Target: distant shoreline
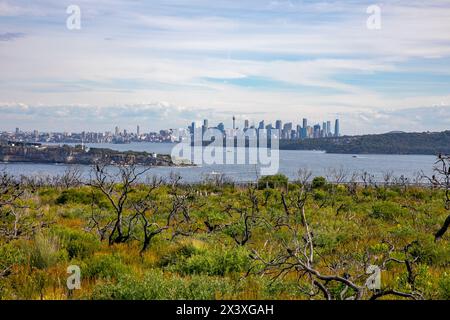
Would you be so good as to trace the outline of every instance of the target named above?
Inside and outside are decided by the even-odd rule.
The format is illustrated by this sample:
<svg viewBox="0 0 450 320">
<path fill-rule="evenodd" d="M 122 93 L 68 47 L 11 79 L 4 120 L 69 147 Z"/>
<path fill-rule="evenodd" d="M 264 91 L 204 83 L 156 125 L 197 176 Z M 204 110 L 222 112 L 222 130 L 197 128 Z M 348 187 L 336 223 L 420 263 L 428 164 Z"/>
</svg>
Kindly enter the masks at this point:
<svg viewBox="0 0 450 320">
<path fill-rule="evenodd" d="M 350 136 L 297 140 L 280 140 L 280 150 L 321 150 L 331 154 L 348 154 L 361 155 L 378 154 L 382 155 L 386 154 L 399 155 L 427 155 L 450 154 L 450 131 L 444 131 L 442 132 L 406 133 L 400 132 L 372 135 Z"/>
<path fill-rule="evenodd" d="M 65 165 L 93 165 L 97 164 L 116 165 L 127 165 L 132 164 L 142 166 L 164 167 L 187 166 L 191 166 L 191 164 L 178 162 L 174 162 L 170 155 L 152 153 L 137 151 L 121 151 L 104 148 L 86 148 L 82 146 L 73 146 L 65 145 L 61 146 L 55 145 L 46 145 L 35 143 L 9 142 L 0 144 L 0 163 L 24 163 L 42 164 Z"/>
</svg>

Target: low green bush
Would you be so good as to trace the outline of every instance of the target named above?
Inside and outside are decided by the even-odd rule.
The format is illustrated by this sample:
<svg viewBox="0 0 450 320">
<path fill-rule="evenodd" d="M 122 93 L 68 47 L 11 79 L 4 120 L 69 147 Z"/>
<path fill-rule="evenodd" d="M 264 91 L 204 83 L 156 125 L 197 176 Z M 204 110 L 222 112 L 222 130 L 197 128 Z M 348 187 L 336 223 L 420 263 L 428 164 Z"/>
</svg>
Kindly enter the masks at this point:
<svg viewBox="0 0 450 320">
<path fill-rule="evenodd" d="M 327 192 L 326 192 L 322 190 L 314 190 L 313 196 L 314 200 L 318 201 L 322 201 L 326 199 L 327 199 L 328 195 Z"/>
<path fill-rule="evenodd" d="M 81 270 L 85 277 L 91 278 L 108 279 L 118 279 L 121 275 L 125 275 L 130 273 L 130 268 L 123 263 L 119 257 L 115 255 L 104 254 L 94 256 L 87 264 L 86 270 Z"/>
<path fill-rule="evenodd" d="M 20 241 L 13 241 L 5 244 L 0 244 L 0 270 L 2 270 L 13 265 L 20 265 L 24 264 L 28 261 L 28 257 L 26 251 L 21 248 L 25 245 Z"/>
<path fill-rule="evenodd" d="M 77 188 L 75 189 L 70 189 L 62 191 L 60 195 L 56 199 L 55 203 L 60 205 L 69 204 L 77 204 L 90 205 L 93 201 L 97 205 L 102 208 L 108 208 L 109 204 L 104 196 L 99 192 L 86 189 L 82 188 Z"/>
<path fill-rule="evenodd" d="M 226 279 L 221 279 L 204 276 L 194 276 L 187 278 L 181 278 L 173 275 L 169 276 L 165 276 L 163 272 L 159 270 L 150 270 L 141 278 L 129 274 L 121 277 L 116 282 L 97 285 L 94 290 L 90 298 L 98 300 L 110 299 L 119 300 L 179 300 L 183 299 L 196 300 L 206 300 L 219 299 L 223 296 L 233 292 L 232 287 Z"/>
<path fill-rule="evenodd" d="M 372 206 L 372 210 L 369 214 L 370 217 L 378 219 L 389 220 L 393 220 L 407 213 L 407 210 L 403 208 L 398 204 L 393 202 L 387 201 L 378 201 Z"/>
<path fill-rule="evenodd" d="M 68 253 L 70 259 L 75 258 L 79 258 L 83 259 L 88 257 L 92 255 L 100 246 L 100 242 L 93 234 L 83 231 L 61 227 L 57 227 L 52 231 L 57 235 L 61 241 L 62 247 L 66 249 Z"/>
<path fill-rule="evenodd" d="M 37 234 L 34 238 L 30 245 L 25 247 L 28 254 L 29 260 L 29 264 L 31 268 L 44 269 L 51 267 L 55 265 L 60 261 L 67 260 L 67 254 L 65 250 L 61 250 L 61 246 L 59 238 L 55 236 L 46 234 Z"/>
<path fill-rule="evenodd" d="M 450 273 L 444 273 L 440 279 L 439 282 L 439 298 L 443 300 L 450 300 Z"/>
<path fill-rule="evenodd" d="M 282 174 L 275 174 L 277 175 L 265 176 L 261 177 L 258 181 L 258 185 L 260 190 L 267 188 L 282 188 L 287 186 L 288 182 L 288 177 Z"/>
<path fill-rule="evenodd" d="M 186 275 L 199 274 L 222 276 L 230 273 L 246 271 L 250 263 L 248 251 L 242 247 L 238 247 L 229 249 L 225 249 L 221 247 L 216 247 L 216 248 L 197 250 L 187 255 L 181 256 L 179 260 L 169 267 L 169 269 Z"/>
<path fill-rule="evenodd" d="M 317 176 L 319 177 L 315 177 L 312 181 L 312 187 L 313 189 L 317 189 L 324 188 L 327 184 L 326 178 L 321 176 Z"/>
</svg>

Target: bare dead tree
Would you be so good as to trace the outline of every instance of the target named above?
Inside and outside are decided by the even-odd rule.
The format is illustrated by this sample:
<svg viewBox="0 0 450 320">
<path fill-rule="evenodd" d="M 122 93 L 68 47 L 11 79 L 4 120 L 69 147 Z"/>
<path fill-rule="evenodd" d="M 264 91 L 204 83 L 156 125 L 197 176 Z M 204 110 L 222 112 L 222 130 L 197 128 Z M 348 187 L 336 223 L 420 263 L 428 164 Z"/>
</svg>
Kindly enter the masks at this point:
<svg viewBox="0 0 450 320">
<path fill-rule="evenodd" d="M 140 168 L 132 163 L 115 165 L 116 173 L 111 173 L 111 166 L 103 164 L 97 164 L 92 168 L 90 181 L 86 184 L 93 188 L 100 191 L 107 199 L 115 213 L 114 222 L 108 236 L 108 241 L 110 245 L 117 243 L 123 243 L 130 239 L 133 224 L 136 220 L 136 216 L 125 217 L 125 211 L 129 205 L 129 195 L 134 192 L 140 178 L 151 169 L 148 167 Z"/>
<path fill-rule="evenodd" d="M 300 185 L 305 185 L 309 183 L 311 179 L 312 176 L 312 172 L 310 170 L 302 168 L 300 168 L 297 172 L 297 180 Z"/>
<path fill-rule="evenodd" d="M 433 169 L 435 174 L 431 177 L 426 177 L 433 186 L 440 189 L 444 190 L 444 194 L 445 208 L 450 211 L 450 156 L 439 154 Z M 445 234 L 450 226 L 450 213 L 443 223 L 440 229 L 436 232 L 434 236 L 436 241 L 440 240 Z"/>
<path fill-rule="evenodd" d="M 146 191 L 139 199 L 132 203 L 133 208 L 135 213 L 131 219 L 137 219 L 141 222 L 143 234 L 141 254 L 146 251 L 149 247 L 152 239 L 157 235 L 169 228 L 169 225 L 160 226 L 157 221 L 158 214 L 161 209 L 161 204 L 157 202 L 156 198 L 153 195 L 157 188 L 161 186 L 162 180 L 155 177 L 151 183 L 147 183 L 145 187 Z"/>
<path fill-rule="evenodd" d="M 374 291 L 369 299 L 374 300 L 378 299 L 384 296 L 392 295 L 401 297 L 408 298 L 415 300 L 423 300 L 424 298 L 421 292 L 417 289 L 416 283 L 417 273 L 414 271 L 416 262 L 420 259 L 420 256 L 416 254 L 412 250 L 417 243 L 417 241 L 410 242 L 406 245 L 399 251 L 395 249 L 394 245 L 387 241 L 383 241 L 389 248 L 387 253 L 380 266 L 384 271 L 389 263 L 394 263 L 404 265 L 407 273 L 407 278 L 406 280 L 410 288 L 410 292 L 405 292 L 390 288 L 380 289 Z M 404 259 L 399 259 L 392 256 L 399 253 L 401 253 L 404 255 Z"/>
<path fill-rule="evenodd" d="M 79 186 L 81 183 L 82 174 L 80 168 L 77 166 L 69 166 L 61 176 L 57 177 L 57 184 L 66 189 Z"/>
<path fill-rule="evenodd" d="M 360 172 L 360 179 L 362 180 L 364 187 L 365 188 L 369 188 L 367 187 L 371 186 L 375 184 L 375 179 L 374 175 L 371 174 L 364 170 Z"/>
<path fill-rule="evenodd" d="M 295 275 L 298 280 L 304 279 L 310 285 L 305 288 L 299 284 L 299 289 L 312 298 L 320 294 L 326 300 L 336 299 L 377 299 L 386 295 L 394 295 L 414 299 L 423 298 L 413 285 L 411 292 L 404 292 L 390 288 L 374 291 L 370 294 L 365 294 L 368 290 L 365 286 L 366 271 L 369 264 L 369 258 L 362 262 L 354 261 L 341 256 L 339 261 L 331 263 L 325 260 L 316 250 L 314 242 L 314 234 L 307 217 L 305 206 L 310 195 L 310 190 L 304 188 L 293 192 L 288 196 L 282 197 L 283 205 L 286 214 L 273 220 L 267 230 L 273 230 L 266 244 L 271 248 L 265 247 L 264 253 L 252 250 L 252 258 L 260 265 L 253 268 L 257 274 L 270 276 L 272 281 L 290 275 Z M 410 276 L 407 283 L 413 284 L 415 280 L 414 276 L 413 263 L 417 260 L 410 255 L 411 244 L 402 250 L 407 254 L 405 260 L 395 262 L 405 264 Z M 390 254 L 394 252 L 393 246 L 383 263 L 382 268 L 389 262 L 394 260 Z M 341 284 L 342 289 L 337 293 L 335 283 Z"/>
<path fill-rule="evenodd" d="M 3 171 L 0 175 L 0 237 L 7 241 L 21 237 L 28 236 L 34 232 L 38 228 L 43 225 L 39 218 L 42 216 L 38 215 L 34 219 L 30 219 L 30 207 L 24 204 L 24 200 L 29 194 L 26 188 L 22 185 L 20 180 L 17 180 L 12 176 Z"/>
<path fill-rule="evenodd" d="M 351 176 L 350 174 L 349 182 L 347 185 L 347 189 L 350 195 L 354 197 L 358 196 L 357 195 L 358 181 L 359 173 L 357 172 L 352 172 Z"/>
<path fill-rule="evenodd" d="M 346 171 L 345 168 L 341 167 L 339 168 L 328 168 L 326 171 L 326 175 L 327 181 L 331 182 L 335 184 L 339 184 L 344 183 L 348 175 L 347 169 Z"/>
<path fill-rule="evenodd" d="M 382 175 L 383 175 L 383 178 L 384 186 L 387 187 L 391 184 L 394 174 L 395 173 L 391 170 L 387 170 L 389 171 L 384 171 Z"/>
<path fill-rule="evenodd" d="M 275 255 L 267 258 L 255 250 L 253 250 L 252 258 L 262 263 L 261 274 L 271 274 L 273 281 L 290 273 L 296 273 L 299 279 L 305 277 L 310 281 L 311 285 L 324 295 L 325 299 L 331 299 L 331 293 L 328 285 L 332 282 L 339 282 L 354 289 L 358 299 L 362 294 L 362 288 L 355 284 L 349 277 L 336 274 L 323 274 L 316 268 L 315 251 L 314 247 L 313 234 L 306 216 L 305 207 L 306 202 L 309 195 L 309 190 L 305 188 L 290 193 L 289 197 L 283 195 L 282 199 L 285 212 L 284 216 L 273 221 L 271 228 L 274 233 L 287 233 L 289 238 L 275 236 L 272 242 L 276 245 L 268 251 L 277 250 Z"/>
<path fill-rule="evenodd" d="M 0 208 L 4 206 L 9 205 L 13 203 L 18 199 L 25 193 L 25 189 L 21 185 L 20 181 L 18 181 L 11 175 L 10 175 L 5 171 L 0 173 Z"/>
<path fill-rule="evenodd" d="M 234 220 L 226 226 L 229 234 L 239 246 L 244 246 L 250 239 L 252 235 L 252 230 L 258 219 L 259 205 L 259 201 L 256 187 L 250 186 L 246 190 L 240 203 L 240 206 L 231 205 L 226 207 L 225 211 Z M 238 214 L 237 219 L 232 217 Z"/>
</svg>

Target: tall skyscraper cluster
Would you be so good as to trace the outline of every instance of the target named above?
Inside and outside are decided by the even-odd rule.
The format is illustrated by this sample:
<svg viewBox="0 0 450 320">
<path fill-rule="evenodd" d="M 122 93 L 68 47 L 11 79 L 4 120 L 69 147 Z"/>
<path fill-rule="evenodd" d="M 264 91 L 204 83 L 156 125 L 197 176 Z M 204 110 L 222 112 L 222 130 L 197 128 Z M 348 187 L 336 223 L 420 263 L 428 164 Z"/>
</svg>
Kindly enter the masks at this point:
<svg viewBox="0 0 450 320">
<path fill-rule="evenodd" d="M 322 125 L 319 123 L 309 126 L 307 118 L 303 118 L 301 124 L 295 124 L 292 122 L 288 122 L 283 124 L 283 120 L 276 120 L 274 126 L 270 123 L 266 125 L 265 119 L 259 122 L 255 125 L 250 125 L 249 120 L 245 119 L 242 130 L 245 131 L 249 129 L 263 130 L 267 130 L 268 133 L 275 133 L 280 139 L 284 140 L 305 139 L 315 138 L 340 137 L 340 130 L 339 119 L 336 118 L 333 129 L 331 125 L 331 121 L 323 121 Z M 223 133 L 229 134 L 241 129 L 237 127 L 235 115 L 232 119 L 232 129 L 226 130 L 226 129 L 223 123 L 219 123 L 216 127 L 208 127 L 208 119 L 204 119 L 201 129 L 203 134 L 208 128 L 214 128 L 219 130 Z M 192 122 L 191 126 L 189 127 L 191 134 L 196 127 L 197 129 L 195 122 Z"/>
</svg>

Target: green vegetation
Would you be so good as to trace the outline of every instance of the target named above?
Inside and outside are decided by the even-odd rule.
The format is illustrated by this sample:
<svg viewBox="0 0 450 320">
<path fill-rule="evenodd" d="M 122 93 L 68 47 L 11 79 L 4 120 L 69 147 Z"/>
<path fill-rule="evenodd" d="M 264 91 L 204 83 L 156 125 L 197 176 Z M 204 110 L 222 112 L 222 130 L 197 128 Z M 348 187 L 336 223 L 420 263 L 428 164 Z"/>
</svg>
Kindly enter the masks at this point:
<svg viewBox="0 0 450 320">
<path fill-rule="evenodd" d="M 166 183 L 155 179 L 139 179 L 146 171 L 139 171 L 134 167 L 120 167 L 120 184 L 108 179 L 107 167 L 97 167 L 90 182 L 84 185 L 53 182 L 52 186 L 20 182 L 5 174 L 0 177 L 0 299 L 339 299 L 450 299 L 450 233 L 438 233 L 449 214 L 446 201 L 447 188 L 394 184 L 334 184 L 321 177 L 292 181 L 281 175 L 263 178 L 255 185 L 241 186 L 230 183 L 208 183 L 184 186 L 176 176 Z M 381 270 L 381 288 L 372 291 L 365 287 L 368 265 L 377 265 Z M 75 264 L 81 269 L 81 290 L 68 290 L 66 286 L 67 268 Z"/>
<path fill-rule="evenodd" d="M 421 133 L 390 133 L 374 135 L 350 136 L 314 139 L 308 139 L 300 141 L 296 140 L 280 140 L 280 149 L 289 150 L 322 150 L 331 153 L 360 154 L 421 154 L 436 155 L 440 153 L 445 154 L 450 154 L 450 131 L 431 133 L 427 132 Z"/>
</svg>

